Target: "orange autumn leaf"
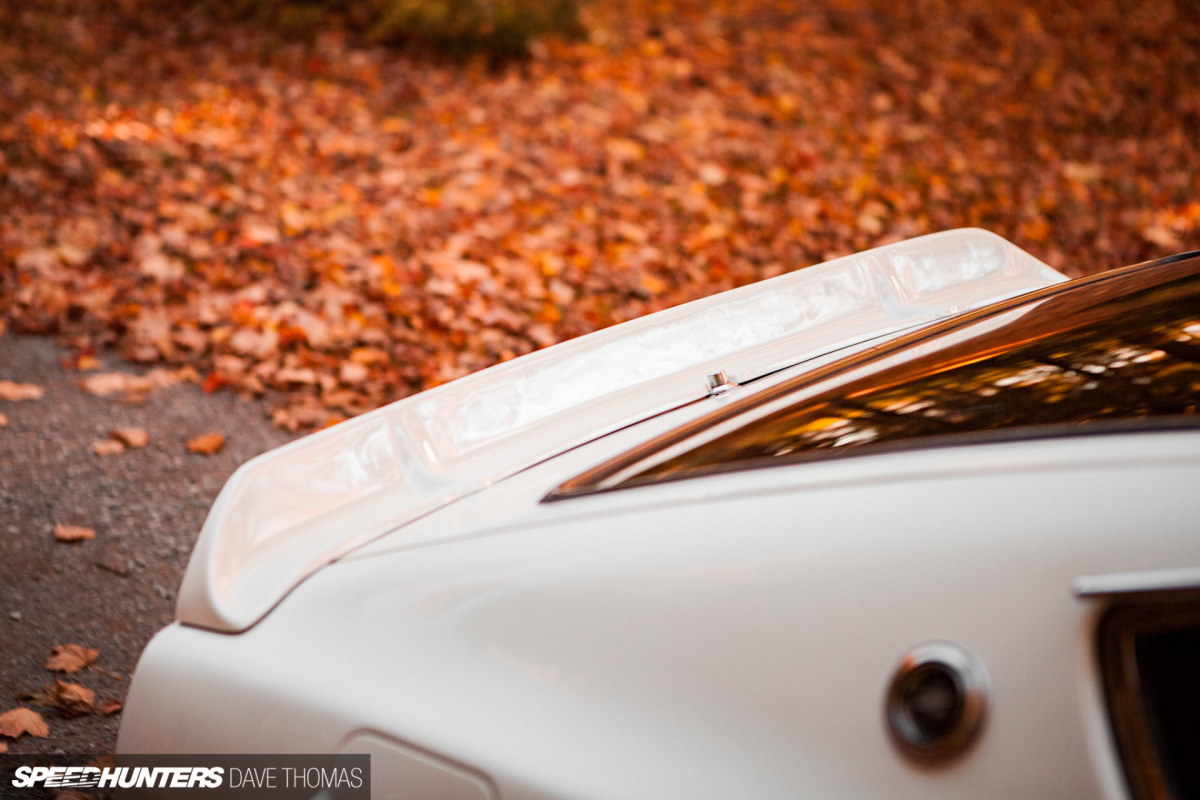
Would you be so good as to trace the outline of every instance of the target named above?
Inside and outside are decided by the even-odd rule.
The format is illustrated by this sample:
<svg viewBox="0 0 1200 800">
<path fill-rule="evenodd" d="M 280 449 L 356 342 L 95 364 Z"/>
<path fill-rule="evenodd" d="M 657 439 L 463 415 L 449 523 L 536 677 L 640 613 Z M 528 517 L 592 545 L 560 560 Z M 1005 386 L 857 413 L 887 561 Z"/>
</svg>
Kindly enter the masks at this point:
<svg viewBox="0 0 1200 800">
<path fill-rule="evenodd" d="M 53 534 L 55 539 L 61 542 L 78 542 L 95 538 L 95 530 L 86 527 L 60 524 L 56 524 L 53 530 Z"/>
<path fill-rule="evenodd" d="M 43 663 L 46 670 L 62 672 L 70 674 L 78 671 L 92 664 L 98 658 L 98 651 L 76 644 L 54 646 L 51 651 L 51 656 Z"/>
<path fill-rule="evenodd" d="M 124 452 L 125 446 L 122 442 L 112 439 L 106 439 L 97 441 L 92 443 L 91 447 L 94 453 L 98 455 L 103 456 L 118 454 Z"/>
<path fill-rule="evenodd" d="M 219 451 L 223 448 L 225 441 L 224 435 L 216 432 L 211 432 L 195 437 L 187 442 L 187 449 L 192 452 L 206 455 L 210 455 Z"/>
<path fill-rule="evenodd" d="M 57 681 L 53 690 L 58 702 L 60 710 L 70 714 L 83 714 L 90 713 L 94 708 L 94 691 L 78 684 Z"/>
<path fill-rule="evenodd" d="M 59 680 L 52 686 L 46 686 L 42 691 L 21 695 L 22 699 L 26 699 L 39 704 L 55 708 L 66 718 L 70 718 L 90 714 L 94 709 L 94 692 L 86 687 L 73 683 L 69 683 Z"/>
<path fill-rule="evenodd" d="M 40 399 L 44 393 L 42 387 L 28 383 L 18 383 L 7 380 L 0 380 L 0 400 L 4 400 L 16 402 L 26 400 L 33 400 Z"/>
<path fill-rule="evenodd" d="M 112 438 L 118 441 L 125 446 L 131 448 L 143 448 L 148 444 L 149 440 L 148 432 L 144 428 L 130 427 L 119 427 L 112 430 L 111 434 Z"/>
<path fill-rule="evenodd" d="M 49 733 L 49 727 L 41 715 L 33 710 L 22 707 L 18 707 L 0 715 L 0 734 L 15 739 L 24 734 L 39 738 L 46 738 Z"/>
<path fill-rule="evenodd" d="M 124 373 L 98 373 L 79 380 L 79 386 L 89 393 L 103 397 L 119 393 L 140 392 L 150 391 L 151 382 L 141 376 Z"/>
</svg>

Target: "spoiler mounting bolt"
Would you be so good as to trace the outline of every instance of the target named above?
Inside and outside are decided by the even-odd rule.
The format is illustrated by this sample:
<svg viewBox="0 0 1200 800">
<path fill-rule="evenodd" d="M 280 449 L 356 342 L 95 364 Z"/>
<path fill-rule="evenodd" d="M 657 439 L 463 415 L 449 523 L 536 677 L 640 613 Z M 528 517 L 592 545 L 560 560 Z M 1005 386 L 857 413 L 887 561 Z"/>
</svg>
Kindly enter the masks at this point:
<svg viewBox="0 0 1200 800">
<path fill-rule="evenodd" d="M 725 371 L 722 370 L 713 374 L 707 375 L 708 395 L 709 397 L 723 394 L 736 387 L 738 385 L 731 381 Z"/>
</svg>

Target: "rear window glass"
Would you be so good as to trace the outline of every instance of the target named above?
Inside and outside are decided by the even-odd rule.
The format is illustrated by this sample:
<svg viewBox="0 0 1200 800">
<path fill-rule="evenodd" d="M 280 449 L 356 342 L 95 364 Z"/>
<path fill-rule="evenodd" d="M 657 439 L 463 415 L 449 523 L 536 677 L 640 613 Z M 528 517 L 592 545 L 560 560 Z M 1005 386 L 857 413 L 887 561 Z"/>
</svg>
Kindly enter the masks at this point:
<svg viewBox="0 0 1200 800">
<path fill-rule="evenodd" d="M 1174 264 L 1136 268 L 1069 285 L 1027 304 L 969 320 L 924 341 L 897 342 L 869 364 L 853 364 L 840 375 L 805 376 L 766 397 L 724 410 L 689 426 L 686 436 L 676 432 L 565 484 L 556 494 L 564 495 L 831 456 L 982 439 L 1071 434 L 1142 426 L 1149 421 L 1196 424 L 1200 370 L 1200 258 Z"/>
</svg>

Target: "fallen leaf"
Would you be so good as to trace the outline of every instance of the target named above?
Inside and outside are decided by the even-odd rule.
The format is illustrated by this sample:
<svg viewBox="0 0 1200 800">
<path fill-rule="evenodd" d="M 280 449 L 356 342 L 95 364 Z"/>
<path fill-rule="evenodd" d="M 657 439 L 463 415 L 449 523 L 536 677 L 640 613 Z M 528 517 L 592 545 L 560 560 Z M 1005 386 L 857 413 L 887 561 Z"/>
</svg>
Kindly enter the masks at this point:
<svg viewBox="0 0 1200 800">
<path fill-rule="evenodd" d="M 143 377 L 126 373 L 97 373 L 79 381 L 80 387 L 92 394 L 103 397 L 118 393 L 146 392 L 151 388 L 151 382 Z"/>
<path fill-rule="evenodd" d="M 1082 163 L 1069 161 L 1062 164 L 1062 174 L 1069 180 L 1087 184 L 1093 183 L 1099 180 L 1104 174 L 1104 166 L 1098 163 Z"/>
<path fill-rule="evenodd" d="M 339 376 L 340 380 L 344 383 L 353 385 L 362 383 L 370 377 L 370 372 L 367 367 L 357 363 L 351 362 L 345 362 L 340 366 Z"/>
<path fill-rule="evenodd" d="M 699 176 L 702 182 L 711 186 L 718 186 L 724 183 L 727 179 L 727 172 L 718 164 L 710 162 L 701 165 L 699 172 Z"/>
<path fill-rule="evenodd" d="M 116 454 L 124 452 L 125 448 L 124 444 L 120 441 L 111 439 L 93 442 L 91 446 L 93 450 L 97 455 L 104 456 Z"/>
<path fill-rule="evenodd" d="M 82 669 L 93 663 L 98 658 L 98 651 L 75 644 L 54 646 L 51 651 L 51 655 L 44 663 L 44 668 L 48 670 L 62 672 L 70 674 Z"/>
<path fill-rule="evenodd" d="M 4 754 L 8 752 L 8 743 L 0 741 L 0 754 Z"/>
<path fill-rule="evenodd" d="M 95 696 L 92 690 L 78 684 L 57 681 L 53 691 L 59 702 L 60 711 L 80 715 L 90 713 L 94 710 L 94 702 Z"/>
<path fill-rule="evenodd" d="M 62 542 L 77 542 L 85 540 L 90 540 L 95 538 L 95 534 L 94 530 L 86 527 L 61 524 L 55 524 L 53 532 L 55 539 Z"/>
<path fill-rule="evenodd" d="M 189 365 L 176 370 L 170 370 L 162 368 L 153 368 L 143 377 L 154 388 L 169 388 L 181 382 L 199 382 L 199 377 L 194 368 Z"/>
<path fill-rule="evenodd" d="M 1175 233 L 1167 228 L 1160 222 L 1156 222 L 1142 229 L 1141 234 L 1143 238 L 1169 252 L 1175 251 L 1181 248 L 1181 242 Z"/>
<path fill-rule="evenodd" d="M 640 284 L 643 289 L 650 295 L 656 295 L 660 294 L 668 288 L 668 284 L 660 278 L 652 274 L 648 273 L 641 277 Z"/>
<path fill-rule="evenodd" d="M 243 230 L 243 234 L 250 243 L 256 245 L 270 244 L 277 243 L 280 239 L 280 235 L 278 229 L 271 225 L 253 222 L 246 225 Z"/>
<path fill-rule="evenodd" d="M 44 393 L 43 388 L 34 384 L 24 383 L 18 383 L 6 380 L 0 380 L 0 400 L 17 401 L 40 399 Z"/>
<path fill-rule="evenodd" d="M 312 369 L 304 368 L 298 368 L 294 369 L 282 369 L 277 372 L 275 376 L 277 381 L 282 384 L 313 384 L 317 382 L 317 378 L 316 374 Z"/>
<path fill-rule="evenodd" d="M 0 734 L 15 739 L 27 733 L 31 736 L 39 738 L 47 738 L 49 731 L 49 727 L 41 715 L 33 710 L 22 707 L 18 707 L 0 715 Z"/>
<path fill-rule="evenodd" d="M 605 141 L 605 146 L 609 153 L 615 158 L 620 161 L 638 161 L 645 157 L 645 148 L 637 142 L 626 138 L 610 138 Z"/>
<path fill-rule="evenodd" d="M 89 689 L 78 684 L 64 682 L 59 680 L 52 686 L 47 685 L 39 692 L 20 695 L 20 698 L 58 709 L 62 716 L 69 718 L 88 714 L 94 712 L 94 692 Z"/>
<path fill-rule="evenodd" d="M 195 437 L 187 442 L 187 448 L 189 451 L 205 455 L 211 455 L 221 450 L 225 442 L 225 437 L 221 433 L 211 432 Z"/>
<path fill-rule="evenodd" d="M 146 446 L 149 440 L 148 432 L 145 429 L 132 427 L 117 427 L 111 432 L 111 436 L 116 440 L 128 447 L 133 448 L 141 448 Z"/>
<path fill-rule="evenodd" d="M 137 266 L 142 274 L 164 283 L 177 280 L 185 274 L 185 266 L 176 259 L 169 258 L 160 253 L 154 253 L 142 259 Z"/>
<path fill-rule="evenodd" d="M 386 365 L 389 360 L 387 352 L 378 348 L 357 348 L 351 353 L 350 358 L 353 363 L 360 364 L 365 366 L 376 365 Z"/>
<path fill-rule="evenodd" d="M 7 426 L 8 422 L 7 416 L 1 413 L 0 414 L 0 427 Z"/>
<path fill-rule="evenodd" d="M 99 711 L 102 716 L 110 716 L 119 712 L 123 709 L 123 701 L 116 700 L 104 702 L 99 708 Z"/>
<path fill-rule="evenodd" d="M 310 399 L 308 402 L 300 401 L 289 406 L 275 410 L 273 414 L 273 424 L 291 431 L 296 431 L 303 427 L 324 427 L 330 420 L 332 413 L 314 401 Z"/>
</svg>

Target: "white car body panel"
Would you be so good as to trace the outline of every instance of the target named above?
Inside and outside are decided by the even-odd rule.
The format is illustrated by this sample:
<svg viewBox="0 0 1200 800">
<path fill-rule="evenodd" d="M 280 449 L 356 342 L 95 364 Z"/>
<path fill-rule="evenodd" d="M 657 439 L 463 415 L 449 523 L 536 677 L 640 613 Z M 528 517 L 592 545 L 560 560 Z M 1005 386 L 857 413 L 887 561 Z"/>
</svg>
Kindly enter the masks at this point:
<svg viewBox="0 0 1200 800">
<path fill-rule="evenodd" d="M 1200 481 L 1200 432 L 1174 432 L 991 444 L 776 467 L 539 505 L 538 501 L 566 471 L 597 460 L 619 445 L 611 436 L 507 480 L 500 519 L 491 524 L 489 492 L 473 496 L 413 524 L 438 528 L 444 515 L 453 531 L 434 540 L 406 540 L 402 531 L 315 574 L 257 625 L 236 637 L 173 624 L 148 646 L 127 701 L 120 752 L 262 752 L 264 742 L 287 752 L 332 752 L 373 736 L 479 772 L 501 798 L 822 797 L 961 798 L 1061 797 L 1118 799 L 1125 796 L 1105 719 L 1092 642 L 1099 605 L 1070 589 L 1078 576 L 1199 567 L 1194 507 L 1177 501 Z M 954 763 L 933 770 L 916 766 L 891 746 L 883 721 L 881 697 L 898 658 L 915 644 L 936 639 L 959 641 L 986 663 L 995 699 L 980 742 Z M 1138 536 L 1154 507 L 1154 536 Z M 373 769 L 391 770 L 384 754 Z"/>
<path fill-rule="evenodd" d="M 178 618 L 189 623 L 232 632 L 252 626 L 296 584 L 328 562 L 384 534 L 588 440 L 706 397 L 706 375 L 724 370 L 735 382 L 756 378 L 788 366 L 857 347 L 945 317 L 1063 281 L 1066 277 L 992 233 L 964 228 L 913 239 L 808 268 L 641 318 L 539 351 L 376 410 L 253 459 L 231 476 L 206 520 L 180 591 Z"/>
<path fill-rule="evenodd" d="M 233 477 L 206 522 L 181 593 L 179 619 L 148 644 L 127 697 L 118 748 L 121 753 L 371 753 L 375 798 L 501 800 L 675 798 L 1130 798 L 1114 732 L 1112 661 L 1100 668 L 1105 631 L 1130 601 L 1159 612 L 1145 591 L 1200 590 L 1200 430 L 1195 426 L 1200 258 L 1183 255 L 1045 292 L 926 331 L 958 301 L 1057 283 L 1061 276 L 980 232 L 962 231 L 922 243 L 919 252 L 987 253 L 994 270 L 955 271 L 952 258 L 921 272 L 935 314 L 910 301 L 897 308 L 896 276 L 917 250 L 896 248 L 817 270 L 815 282 L 761 285 L 601 332 L 403 401 L 256 459 Z M 986 674 L 983 725 L 936 765 L 898 743 L 883 706 L 903 658 L 933 642 L 964 649 Z M 923 430 L 903 416 L 898 448 L 793 453 L 793 438 L 827 414 L 926 409 L 935 426 Z M 801 329 L 759 341 L 706 331 L 706 321 L 732 312 L 781 318 L 810 292 L 865 283 L 871 290 Z M 929 375 L 1000 421 L 1012 435 L 975 438 L 950 417 L 956 405 L 920 406 Z M 1112 373 L 1112 382 L 1076 377 L 1087 402 L 1048 392 L 1025 401 L 995 392 L 1049 370 L 1066 375 Z M 729 448 L 728 437 L 770 421 L 761 440 L 775 451 Z M 751 382 L 711 395 L 702 377 L 719 368 Z M 675 353 L 683 367 L 627 364 L 657 347 Z M 689 462 L 731 470 L 687 473 L 678 464 L 707 446 L 718 454 Z M 562 380 L 558 397 L 539 404 L 534 385 Z M 613 389 L 588 377 L 626 369 Z M 1036 427 L 1047 409 L 1066 410 L 1057 423 Z M 975 384 L 962 365 L 990 376 Z"/>
</svg>

